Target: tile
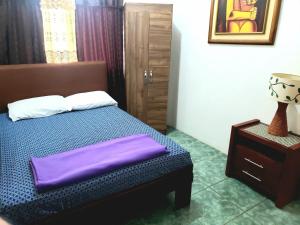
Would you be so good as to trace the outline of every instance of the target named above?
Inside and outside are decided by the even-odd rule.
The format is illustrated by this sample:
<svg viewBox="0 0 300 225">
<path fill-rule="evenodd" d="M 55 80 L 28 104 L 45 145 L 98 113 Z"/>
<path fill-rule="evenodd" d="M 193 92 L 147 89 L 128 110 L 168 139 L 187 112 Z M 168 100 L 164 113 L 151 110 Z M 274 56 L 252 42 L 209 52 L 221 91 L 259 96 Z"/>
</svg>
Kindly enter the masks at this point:
<svg viewBox="0 0 300 225">
<path fill-rule="evenodd" d="M 261 202 L 265 200 L 265 197 L 264 197 L 250 188 L 244 184 L 234 179 L 228 178 L 223 181 L 211 186 L 212 189 L 225 198 L 234 202 L 242 209 L 245 210 L 249 209 Z"/>
<path fill-rule="evenodd" d="M 147 212 L 147 214 L 139 217 L 126 224 L 129 225 L 205 225 L 271 225 L 296 225 L 300 224 L 300 200 L 292 202 L 282 210 L 276 208 L 273 202 L 266 200 L 261 203 L 246 213 L 234 204 L 234 201 L 230 201 L 224 196 L 218 194 L 209 188 L 192 196 L 191 204 L 190 207 L 175 211 L 173 207 L 174 201 L 174 195 L 168 200 Z"/>
<path fill-rule="evenodd" d="M 156 212 L 152 215 L 142 219 L 138 220 L 135 224 L 140 225 L 142 224 L 147 225 L 159 225 L 157 224 L 164 225 L 170 225 L 177 224 L 173 222 L 176 221 L 176 216 L 173 214 L 175 213 L 170 211 L 172 210 L 168 211 L 158 211 Z"/>
<path fill-rule="evenodd" d="M 167 136 L 171 138 L 175 138 L 173 139 L 180 138 L 182 136 L 189 136 L 184 133 L 178 130 L 174 129 L 169 129 L 167 132 Z"/>
<path fill-rule="evenodd" d="M 208 160 L 212 159 L 217 156 L 223 156 L 223 154 L 226 158 L 225 154 L 224 154 L 217 150 L 199 141 L 193 142 L 190 146 L 186 147 L 186 150 L 190 152 L 193 162 L 196 162 L 204 160 Z"/>
<path fill-rule="evenodd" d="M 222 225 L 236 217 L 241 214 L 242 214 L 242 210 L 236 206 L 233 202 L 229 201 L 216 193 L 209 189 L 200 192 L 193 197 L 193 203 L 190 207 L 196 207 L 197 211 L 198 218 L 194 220 L 190 223 L 181 223 L 183 224 L 204 225 Z M 186 217 L 183 215 L 181 219 Z M 191 222 L 186 220 L 185 220 L 187 222 Z"/>
<path fill-rule="evenodd" d="M 188 147 L 189 146 L 198 140 L 182 132 L 175 130 L 172 131 L 168 132 L 167 136 L 180 145 L 184 148 Z"/>
<path fill-rule="evenodd" d="M 194 171 L 198 170 L 197 171 L 199 174 L 199 182 L 203 182 L 208 185 L 212 185 L 221 181 L 225 179 L 226 178 L 225 173 L 225 167 L 227 158 L 223 155 L 219 155 L 210 160 L 206 160 L 195 162 L 194 163 Z"/>
<path fill-rule="evenodd" d="M 235 218 L 227 223 L 225 224 L 228 225 L 265 225 L 259 222 L 260 221 L 255 221 L 255 218 L 252 217 L 246 214 L 243 214 Z"/>
<path fill-rule="evenodd" d="M 136 223 L 131 223 L 130 225 L 140 224 L 153 225 L 181 225 L 198 224 L 221 225 L 233 218 L 242 213 L 242 211 L 231 202 L 221 198 L 220 196 L 211 190 L 204 190 L 193 196 L 192 198 L 190 207 L 187 207 L 179 210 L 175 210 L 171 207 L 167 207 L 164 211 L 163 209 L 157 210 L 151 215 L 149 217 L 138 220 Z"/>
<path fill-rule="evenodd" d="M 214 157 L 218 155 L 224 155 L 221 152 L 211 147 L 206 144 L 201 142 L 196 139 L 177 130 L 171 129 L 170 130 L 167 136 L 180 145 L 189 152 L 190 152 L 193 162 L 195 162 L 203 160 L 207 160 Z"/>
<path fill-rule="evenodd" d="M 209 185 L 205 183 L 201 180 L 201 177 L 198 169 L 196 168 L 195 167 L 193 173 L 194 177 L 192 187 L 192 195 L 193 195 L 207 188 Z"/>
<path fill-rule="evenodd" d="M 198 224 L 221 225 L 242 213 L 242 211 L 235 205 L 231 202 L 224 199 L 212 190 L 206 189 L 192 196 L 191 203 L 190 207 L 188 207 L 178 210 L 174 210 L 174 199 L 163 206 L 161 205 L 154 209 L 148 212 L 148 215 L 141 216 L 127 223 L 127 225 L 136 225 L 140 224 L 147 225 L 181 225 Z"/>
<path fill-rule="evenodd" d="M 173 222 L 174 225 L 188 225 L 192 223 L 198 219 L 204 216 L 204 206 L 198 196 L 194 195 L 191 200 L 191 202 L 190 207 L 182 208 L 184 209 L 177 210 L 174 212 L 176 220 L 174 221 Z M 201 192 L 196 195 L 198 195 L 201 193 L 205 194 L 204 193 L 204 191 L 201 191 Z"/>
<path fill-rule="evenodd" d="M 171 126 L 167 126 L 167 133 L 166 131 L 167 135 L 177 130 L 176 128 L 175 130 L 175 128 Z"/>
<path fill-rule="evenodd" d="M 292 202 L 286 206 L 282 209 L 279 209 L 275 207 L 274 202 L 270 201 L 271 200 L 266 200 L 252 209 L 246 212 L 246 214 L 252 218 L 255 218 L 255 222 L 260 224 L 267 225 L 282 225 L 280 224 L 289 225 L 299 225 L 300 223 L 300 199 L 297 200 Z"/>
</svg>

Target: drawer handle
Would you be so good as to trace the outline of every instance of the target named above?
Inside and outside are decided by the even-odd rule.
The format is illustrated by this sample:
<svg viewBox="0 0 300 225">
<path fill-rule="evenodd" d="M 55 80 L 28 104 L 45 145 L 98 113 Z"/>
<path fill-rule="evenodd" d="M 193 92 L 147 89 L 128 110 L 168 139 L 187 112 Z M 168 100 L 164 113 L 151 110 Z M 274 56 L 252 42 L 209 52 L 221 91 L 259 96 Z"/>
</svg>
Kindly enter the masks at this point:
<svg viewBox="0 0 300 225">
<path fill-rule="evenodd" d="M 242 170 L 243 173 L 258 181 L 261 182 L 262 180 L 253 175 L 246 171 Z"/>
<path fill-rule="evenodd" d="M 247 158 L 245 158 L 243 159 L 258 167 L 263 169 L 264 168 L 263 165 L 259 164 L 256 163 Z"/>
</svg>

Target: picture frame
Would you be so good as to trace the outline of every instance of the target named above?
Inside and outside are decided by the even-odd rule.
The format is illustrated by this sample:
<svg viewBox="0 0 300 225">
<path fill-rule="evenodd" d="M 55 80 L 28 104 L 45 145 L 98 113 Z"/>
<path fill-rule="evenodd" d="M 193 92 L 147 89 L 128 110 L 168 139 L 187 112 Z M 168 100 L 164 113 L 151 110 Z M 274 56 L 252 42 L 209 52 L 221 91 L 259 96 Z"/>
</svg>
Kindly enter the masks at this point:
<svg viewBox="0 0 300 225">
<path fill-rule="evenodd" d="M 210 20 L 208 42 L 211 43 L 234 44 L 263 44 L 270 45 L 274 44 L 281 5 L 281 0 L 212 0 L 211 5 Z"/>
</svg>

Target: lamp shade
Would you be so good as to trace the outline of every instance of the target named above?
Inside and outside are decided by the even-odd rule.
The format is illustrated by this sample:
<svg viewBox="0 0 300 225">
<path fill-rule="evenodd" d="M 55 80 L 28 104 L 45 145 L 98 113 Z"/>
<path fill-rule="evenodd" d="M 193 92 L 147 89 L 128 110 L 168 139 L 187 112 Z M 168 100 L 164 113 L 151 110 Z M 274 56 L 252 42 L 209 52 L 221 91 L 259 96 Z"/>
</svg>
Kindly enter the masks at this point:
<svg viewBox="0 0 300 225">
<path fill-rule="evenodd" d="M 287 74 L 281 73 L 273 73 L 269 81 L 269 88 L 271 96 L 275 98 L 278 102 L 289 103 L 300 103 L 300 76 L 296 75 Z"/>
</svg>

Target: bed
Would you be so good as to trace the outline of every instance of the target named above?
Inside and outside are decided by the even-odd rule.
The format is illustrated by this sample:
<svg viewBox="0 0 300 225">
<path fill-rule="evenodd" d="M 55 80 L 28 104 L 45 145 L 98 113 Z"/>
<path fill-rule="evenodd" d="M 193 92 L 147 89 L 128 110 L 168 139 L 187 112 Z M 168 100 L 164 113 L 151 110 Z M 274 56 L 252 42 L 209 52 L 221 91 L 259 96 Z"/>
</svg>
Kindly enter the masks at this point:
<svg viewBox="0 0 300 225">
<path fill-rule="evenodd" d="M 106 66 L 104 62 L 94 62 L 90 63 L 79 63 L 59 65 L 34 65 L 6 66 L 0 67 L 0 94 L 1 98 L 0 105 L 1 112 L 0 118 L 0 214 L 16 224 L 58 224 L 62 221 L 71 221 L 75 214 L 82 213 L 122 199 L 145 195 L 155 196 L 157 193 L 175 191 L 175 203 L 177 208 L 183 207 L 189 204 L 191 192 L 192 174 L 192 163 L 189 153 L 168 138 L 117 107 L 110 106 L 88 110 L 70 112 L 44 118 L 25 120 L 14 123 L 8 118 L 5 105 L 9 102 L 24 98 L 53 94 L 69 95 L 80 92 L 98 90 L 107 90 Z M 41 193 L 37 192 L 34 186 L 30 167 L 28 162 L 31 156 L 40 157 L 120 137 L 141 133 L 149 135 L 158 142 L 166 146 L 170 153 L 111 172 L 85 181 Z"/>
</svg>

